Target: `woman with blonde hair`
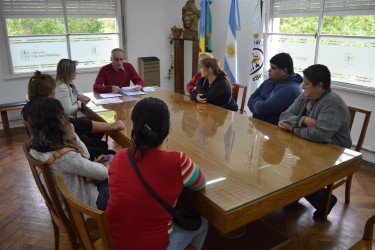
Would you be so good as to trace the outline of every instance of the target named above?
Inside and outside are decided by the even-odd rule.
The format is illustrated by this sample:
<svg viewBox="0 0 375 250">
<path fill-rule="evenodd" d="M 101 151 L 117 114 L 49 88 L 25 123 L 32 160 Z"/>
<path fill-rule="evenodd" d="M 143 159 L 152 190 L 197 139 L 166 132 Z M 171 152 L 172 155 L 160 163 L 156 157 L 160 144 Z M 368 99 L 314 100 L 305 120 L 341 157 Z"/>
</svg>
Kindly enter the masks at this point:
<svg viewBox="0 0 375 250">
<path fill-rule="evenodd" d="M 82 105 L 88 103 L 91 99 L 83 95 L 82 93 L 73 82 L 76 78 L 77 71 L 76 70 L 76 66 L 79 62 L 68 59 L 61 59 L 57 65 L 56 82 L 57 85 L 56 90 L 56 98 L 61 102 L 65 112 L 67 114 L 71 117 L 76 117 L 77 112 L 81 109 Z M 122 121 L 118 120 L 113 123 L 109 123 L 92 121 L 84 116 L 83 118 L 79 118 L 82 127 L 79 129 L 84 129 L 91 132 L 87 137 L 94 137 L 98 139 L 101 139 L 106 131 L 118 130 L 126 128 Z M 75 125 L 76 131 L 78 129 Z"/>
<path fill-rule="evenodd" d="M 84 105 L 90 101 L 89 97 L 83 95 L 79 89 L 77 88 L 73 82 L 76 78 L 77 71 L 76 70 L 76 66 L 79 62 L 68 59 L 61 59 L 57 66 L 56 81 L 57 85 L 56 92 L 56 98 L 59 99 L 63 106 L 66 113 L 70 116 L 75 116 L 78 111 L 82 106 L 82 102 Z"/>
<path fill-rule="evenodd" d="M 200 70 L 198 73 L 194 75 L 194 76 L 189 82 L 186 87 L 186 92 L 190 94 L 190 93 L 194 88 L 202 76 Z M 199 64 L 200 62 L 200 61 L 206 58 L 214 58 L 214 57 L 211 53 L 207 52 L 204 52 L 199 55 Z"/>
<path fill-rule="evenodd" d="M 217 59 L 213 58 L 207 58 L 200 61 L 200 70 L 202 77 L 198 82 L 196 87 L 190 93 L 191 99 L 203 104 L 207 103 L 221 107 L 229 110 L 236 111 L 238 110 L 238 106 L 232 95 L 232 90 L 230 84 L 229 79 L 227 75 L 221 67 L 220 63 Z"/>
</svg>

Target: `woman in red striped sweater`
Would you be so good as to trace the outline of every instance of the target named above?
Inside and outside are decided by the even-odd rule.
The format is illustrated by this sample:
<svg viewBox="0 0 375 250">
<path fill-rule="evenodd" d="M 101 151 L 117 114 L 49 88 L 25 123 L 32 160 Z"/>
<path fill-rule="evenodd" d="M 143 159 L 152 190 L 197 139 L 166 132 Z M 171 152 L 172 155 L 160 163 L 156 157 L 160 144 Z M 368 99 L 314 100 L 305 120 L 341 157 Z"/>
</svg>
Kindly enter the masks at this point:
<svg viewBox="0 0 375 250">
<path fill-rule="evenodd" d="M 187 231 L 174 224 L 172 217 L 162 205 L 154 199 L 144 187 L 132 166 L 127 153 L 127 149 L 123 149 L 117 153 L 111 164 L 109 172 L 110 197 L 106 213 L 108 217 L 111 232 L 116 249 L 153 249 L 183 249 L 189 244 L 200 250 L 204 242 L 208 227 L 207 221 L 202 216 L 202 224 L 197 231 Z M 198 167 L 185 153 L 165 151 L 160 148 L 169 132 L 170 122 L 170 115 L 167 105 L 161 100 L 151 97 L 143 99 L 137 103 L 133 109 L 131 117 L 133 124 L 133 128 L 131 134 L 134 145 L 131 149 L 134 158 L 142 176 L 155 193 L 171 206 L 174 206 L 184 187 L 194 190 L 202 190 L 205 186 L 205 177 Z"/>
</svg>

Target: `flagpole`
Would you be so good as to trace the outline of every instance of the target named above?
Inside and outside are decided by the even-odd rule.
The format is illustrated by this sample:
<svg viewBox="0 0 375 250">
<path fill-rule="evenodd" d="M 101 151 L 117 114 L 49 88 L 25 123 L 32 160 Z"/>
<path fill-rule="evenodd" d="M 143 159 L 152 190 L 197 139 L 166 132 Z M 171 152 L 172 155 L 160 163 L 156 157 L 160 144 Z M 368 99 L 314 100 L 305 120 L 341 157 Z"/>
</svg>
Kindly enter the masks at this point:
<svg viewBox="0 0 375 250">
<path fill-rule="evenodd" d="M 246 98 L 250 97 L 250 95 L 254 93 L 255 90 L 259 87 L 263 80 L 264 55 L 263 50 L 263 34 L 262 29 L 263 25 L 262 20 L 262 0 L 257 0 L 255 5 L 252 23 L 253 30 L 252 33 L 252 42 L 251 49 L 252 55 L 250 59 L 251 60 L 250 77 L 247 90 Z M 246 106 L 246 113 L 250 116 L 250 110 Z"/>
<path fill-rule="evenodd" d="M 208 30 L 207 31 L 208 26 L 207 28 L 208 20 L 208 2 L 209 1 L 205 0 L 205 53 L 207 50 L 207 32 Z"/>
</svg>

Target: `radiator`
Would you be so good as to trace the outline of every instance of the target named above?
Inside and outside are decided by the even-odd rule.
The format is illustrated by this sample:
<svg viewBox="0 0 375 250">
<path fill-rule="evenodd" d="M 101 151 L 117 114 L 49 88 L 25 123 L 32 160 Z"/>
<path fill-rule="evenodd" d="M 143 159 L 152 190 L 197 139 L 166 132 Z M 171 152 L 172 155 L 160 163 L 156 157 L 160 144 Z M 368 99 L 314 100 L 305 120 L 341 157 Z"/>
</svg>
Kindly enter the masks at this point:
<svg viewBox="0 0 375 250">
<path fill-rule="evenodd" d="M 139 73 L 140 77 L 144 80 L 145 86 L 160 86 L 160 60 L 156 57 L 139 57 L 138 59 L 139 69 Z"/>
</svg>

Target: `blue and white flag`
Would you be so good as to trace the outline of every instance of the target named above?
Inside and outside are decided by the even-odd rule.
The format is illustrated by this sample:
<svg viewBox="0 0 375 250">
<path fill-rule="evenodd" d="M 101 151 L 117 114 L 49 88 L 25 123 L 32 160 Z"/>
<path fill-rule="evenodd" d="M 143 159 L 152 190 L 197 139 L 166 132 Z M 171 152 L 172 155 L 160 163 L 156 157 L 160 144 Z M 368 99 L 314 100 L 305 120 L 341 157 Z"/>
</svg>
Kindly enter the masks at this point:
<svg viewBox="0 0 375 250">
<path fill-rule="evenodd" d="M 231 3 L 229 19 L 227 35 L 226 50 L 225 54 L 224 67 L 225 72 L 227 73 L 232 83 L 238 83 L 237 60 L 237 41 L 236 36 L 237 30 L 240 30 L 240 17 L 239 13 L 238 0 L 232 0 Z"/>
</svg>

